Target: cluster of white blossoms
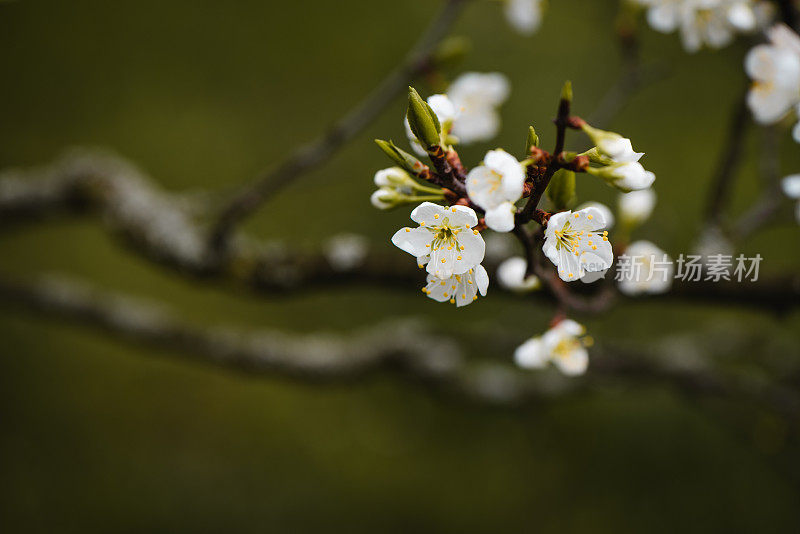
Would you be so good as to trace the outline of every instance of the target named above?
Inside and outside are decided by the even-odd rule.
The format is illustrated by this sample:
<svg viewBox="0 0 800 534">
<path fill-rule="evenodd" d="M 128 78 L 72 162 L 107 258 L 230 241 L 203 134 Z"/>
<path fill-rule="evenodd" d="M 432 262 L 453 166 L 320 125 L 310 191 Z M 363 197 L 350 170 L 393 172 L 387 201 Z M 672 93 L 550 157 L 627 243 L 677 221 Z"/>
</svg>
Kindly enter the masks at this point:
<svg viewBox="0 0 800 534">
<path fill-rule="evenodd" d="M 573 376 L 583 374 L 588 366 L 588 354 L 587 347 L 593 344 L 592 338 L 586 335 L 586 330 L 584 326 L 570 319 L 563 319 L 553 326 L 541 336 L 531 338 L 516 349 L 514 355 L 515 362 L 522 368 L 531 369 L 541 369 L 551 362 L 564 374 Z"/>
<path fill-rule="evenodd" d="M 423 202 L 411 212 L 411 219 L 419 225 L 415 228 L 405 227 L 396 232 L 392 238 L 392 243 L 415 257 L 420 268 L 427 265 L 428 279 L 423 292 L 435 300 L 446 301 L 462 306 L 466 305 L 477 299 L 477 294 L 486 295 L 489 279 L 485 270 L 480 264 L 485 256 L 485 242 L 476 228 L 479 219 L 471 208 L 458 205 L 447 208 L 430 202 Z"/>
<path fill-rule="evenodd" d="M 696 52 L 704 46 L 717 49 L 729 45 L 737 33 L 748 33 L 766 25 L 773 16 L 773 5 L 765 0 L 633 0 L 647 8 L 647 20 L 652 28 L 663 33 L 679 31 L 684 49 L 689 52 Z"/>
<path fill-rule="evenodd" d="M 486 255 L 486 244 L 481 232 L 492 231 L 516 236 L 525 247 L 527 257 L 507 255 L 496 271 L 500 285 L 510 291 L 523 293 L 541 288 L 542 281 L 532 273 L 544 267 L 531 262 L 538 255 L 534 248 L 540 239 L 542 257 L 551 260 L 561 281 L 590 283 L 601 279 L 614 262 L 614 253 L 608 231 L 616 220 L 609 207 L 593 202 L 569 211 L 575 192 L 575 172 L 597 176 L 623 193 L 618 214 L 624 232 L 646 220 L 655 202 L 651 189 L 656 176 L 640 164 L 643 153 L 634 151 L 631 140 L 616 133 L 594 128 L 578 117 L 563 115 L 560 127 L 583 131 L 593 142 L 592 148 L 582 154 L 562 151 L 552 155 L 539 148 L 539 138 L 532 126 L 529 130 L 524 161 L 500 148 L 487 151 L 480 164 L 466 171 L 454 146 L 461 142 L 485 139 L 497 132 L 497 105 L 508 95 L 504 78 L 471 72 L 455 81 L 445 95 L 435 95 L 425 100 L 411 87 L 405 125 L 412 145 L 417 153 L 429 157 L 432 167 L 387 141 L 375 140 L 379 146 L 398 166 L 378 171 L 373 179 L 377 188 L 370 199 L 377 208 L 386 209 L 406 204 L 416 204 L 409 217 L 418 225 L 399 229 L 390 239 L 394 245 L 413 256 L 418 266 L 428 271 L 422 292 L 432 300 L 466 306 L 487 293 L 490 277 L 482 264 Z M 543 367 L 550 360 L 567 375 L 582 374 L 588 365 L 587 339 L 583 326 L 563 318 L 544 335 L 527 341 L 516 352 L 517 364 L 527 368 Z M 541 210 L 537 206 L 546 192 L 555 212 Z M 562 109 L 571 99 L 571 86 L 567 83 L 562 94 Z M 543 237 L 533 233 L 525 225 L 535 222 L 544 228 Z M 648 286 L 639 292 L 656 291 Z"/>
<path fill-rule="evenodd" d="M 748 94 L 748 103 L 756 121 L 762 124 L 772 124 L 778 122 L 793 108 L 800 117 L 800 37 L 786 25 L 778 24 L 766 31 L 770 43 L 757 45 L 749 51 L 745 59 L 745 69 L 749 77 L 753 79 L 753 84 Z M 800 121 L 793 129 L 793 138 L 800 143 Z"/>
<path fill-rule="evenodd" d="M 510 92 L 510 86 L 506 77 L 499 73 L 489 73 L 467 72 L 455 79 L 448 88 L 446 94 L 436 94 L 429 97 L 426 101 L 437 117 L 445 137 L 452 136 L 460 143 L 467 144 L 489 140 L 497 135 L 501 124 L 498 109 L 506 100 Z M 406 117 L 405 124 L 406 133 L 413 150 L 420 156 L 426 156 L 425 149 L 413 133 Z"/>
</svg>

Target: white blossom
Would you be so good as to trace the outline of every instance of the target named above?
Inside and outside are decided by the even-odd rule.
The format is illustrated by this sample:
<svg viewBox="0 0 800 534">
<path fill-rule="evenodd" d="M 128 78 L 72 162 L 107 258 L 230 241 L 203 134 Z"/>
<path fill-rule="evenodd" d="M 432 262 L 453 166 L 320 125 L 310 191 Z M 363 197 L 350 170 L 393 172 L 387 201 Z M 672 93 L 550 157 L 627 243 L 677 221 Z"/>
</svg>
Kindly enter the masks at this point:
<svg viewBox="0 0 800 534">
<path fill-rule="evenodd" d="M 478 298 L 478 294 L 485 297 L 489 283 L 489 277 L 483 265 L 477 265 L 461 274 L 454 274 L 448 278 L 443 279 L 429 273 L 427 277 L 427 285 L 421 289 L 428 297 L 440 302 L 448 301 L 461 307 L 469 304 Z"/>
<path fill-rule="evenodd" d="M 500 264 L 497 269 L 497 278 L 501 286 L 507 290 L 520 293 L 538 289 L 541 285 L 540 280 L 534 275 L 526 275 L 528 265 L 526 260 L 522 257 L 516 256 L 507 259 Z"/>
<path fill-rule="evenodd" d="M 788 175 L 783 179 L 781 184 L 784 194 L 791 199 L 798 200 L 795 211 L 795 215 L 798 223 L 800 223 L 800 174 Z"/>
<path fill-rule="evenodd" d="M 618 206 L 620 218 L 628 225 L 639 225 L 646 221 L 651 215 L 656 203 L 656 193 L 651 189 L 645 189 L 626 193 L 620 193 L 618 200 Z"/>
<path fill-rule="evenodd" d="M 481 263 L 485 253 L 485 244 L 479 232 L 473 228 L 479 222 L 475 213 L 471 208 L 458 205 L 447 208 L 430 202 L 423 202 L 412 211 L 411 219 L 420 225 L 416 228 L 402 228 L 392 236 L 392 243 L 417 258 L 418 264 L 422 265 L 427 263 L 427 271 L 441 279 L 446 279 L 456 274 L 462 274 Z"/>
<path fill-rule="evenodd" d="M 670 33 L 679 30 L 683 47 L 690 52 L 695 52 L 706 45 L 712 48 L 720 48 L 730 43 L 736 33 L 753 31 L 769 17 L 771 11 L 765 2 L 754 0 L 636 0 L 648 8 L 647 19 L 651 27 L 663 33 Z"/>
<path fill-rule="evenodd" d="M 630 244 L 624 253 L 630 259 L 631 265 L 630 271 L 618 283 L 619 290 L 624 294 L 631 296 L 646 294 L 659 294 L 667 292 L 671 287 L 674 275 L 674 265 L 672 259 L 661 249 L 649 241 L 641 240 Z"/>
<path fill-rule="evenodd" d="M 498 133 L 500 126 L 500 116 L 497 109 L 508 97 L 510 91 L 509 82 L 503 74 L 497 73 L 488 73 L 468 72 L 461 75 L 449 86 L 447 93 L 458 114 L 453 123 L 452 134 L 458 138 L 461 143 L 467 144 L 491 139 Z"/>
<path fill-rule="evenodd" d="M 540 27 L 542 16 L 542 0 L 505 0 L 504 12 L 507 20 L 512 27 L 520 33 L 526 35 L 531 35 Z"/>
<path fill-rule="evenodd" d="M 592 344 L 591 337 L 585 336 L 586 330 L 581 324 L 569 319 L 563 319 L 541 336 L 529 339 L 515 350 L 514 357 L 517 366 L 528 369 L 537 369 L 544 368 L 548 362 L 552 362 L 562 373 L 571 376 L 583 374 L 588 366 L 588 352 L 586 347 Z"/>
<path fill-rule="evenodd" d="M 749 77 L 753 79 L 753 84 L 748 94 L 748 104 L 757 122 L 764 124 L 774 123 L 783 117 L 786 113 L 800 102 L 800 37 L 785 25 L 777 25 L 767 33 L 771 43 L 758 45 L 749 51 L 745 59 L 745 69 Z M 795 133 L 800 137 L 800 131 Z"/>
<path fill-rule="evenodd" d="M 442 127 L 443 131 L 446 132 L 451 129 L 454 122 L 459 114 L 458 109 L 447 95 L 441 94 L 433 94 L 426 101 L 436 115 Z M 407 118 L 404 122 L 407 137 L 412 148 L 419 156 L 424 156 L 428 154 L 425 149 L 413 133 Z"/>
<path fill-rule="evenodd" d="M 335 235 L 329 239 L 324 248 L 324 253 L 328 262 L 334 270 L 341 271 L 347 271 L 355 268 L 362 264 L 366 256 L 368 249 L 367 239 L 361 235 L 349 233 L 343 233 Z"/>
<path fill-rule="evenodd" d="M 514 227 L 514 215 L 516 211 L 515 202 L 521 198 L 525 180 L 525 171 L 520 162 L 503 150 L 499 149 L 487 152 L 482 165 L 474 168 L 469 173 L 466 179 L 467 191 L 471 200 L 486 211 L 485 222 L 488 227 L 498 232 L 510 232 Z"/>
<path fill-rule="evenodd" d="M 552 215 L 547 224 L 543 249 L 545 254 L 557 268 L 560 278 L 565 281 L 574 281 L 580 279 L 588 272 L 592 273 L 608 269 L 613 261 L 613 251 L 607 236 L 608 232 L 603 230 L 605 222 L 601 212 L 595 208 L 587 208 L 576 212 L 566 211 Z"/>
</svg>

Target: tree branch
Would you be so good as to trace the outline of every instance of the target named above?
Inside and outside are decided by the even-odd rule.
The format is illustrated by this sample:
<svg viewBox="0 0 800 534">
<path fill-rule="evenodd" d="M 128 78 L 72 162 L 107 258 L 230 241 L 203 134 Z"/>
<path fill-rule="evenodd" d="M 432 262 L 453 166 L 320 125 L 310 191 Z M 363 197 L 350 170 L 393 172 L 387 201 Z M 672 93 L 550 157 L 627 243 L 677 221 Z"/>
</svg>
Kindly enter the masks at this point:
<svg viewBox="0 0 800 534">
<path fill-rule="evenodd" d="M 796 392 L 775 378 L 766 383 L 762 372 L 752 379 L 741 373 L 727 373 L 688 353 L 676 355 L 675 347 L 687 341 L 676 340 L 650 344 L 648 349 L 601 346 L 592 348 L 592 358 L 588 374 L 581 378 L 566 378 L 553 370 L 532 372 L 521 371 L 507 363 L 468 357 L 455 341 L 429 331 L 419 322 L 398 320 L 364 329 L 350 336 L 329 334 L 289 335 L 274 331 L 242 331 L 230 328 L 193 325 L 177 318 L 162 307 L 120 295 L 105 293 L 77 282 L 51 277 L 35 282 L 25 282 L 0 273 L 0 301 L 14 306 L 14 311 L 31 310 L 56 319 L 90 327 L 126 340 L 168 350 L 190 361 L 215 366 L 256 376 L 286 376 L 305 381 L 337 381 L 354 379 L 379 370 L 393 370 L 433 391 L 491 405 L 516 406 L 557 399 L 608 383 L 667 384 L 692 397 L 723 397 L 752 399 L 796 420 L 800 401 Z M 697 342 L 719 348 L 719 341 L 705 331 Z M 725 331 L 725 339 L 730 344 L 733 333 Z"/>
<path fill-rule="evenodd" d="M 11 169 L 0 172 L 0 227 L 8 228 L 26 221 L 77 213 L 100 214 L 100 222 L 135 252 L 148 259 L 184 275 L 227 283 L 259 293 L 270 294 L 304 291 L 325 287 L 352 285 L 373 285 L 387 289 L 416 287 L 424 278 L 411 262 L 399 262 L 392 250 L 368 248 L 362 262 L 348 269 L 338 269 L 330 263 L 323 251 L 293 249 L 280 242 L 259 242 L 242 235 L 231 243 L 228 261 L 223 266 L 208 258 L 206 234 L 203 224 L 203 210 L 185 196 L 162 191 L 131 164 L 106 152 L 75 150 L 48 167 L 28 170 Z M 800 300 L 800 289 L 792 276 L 753 283 L 713 284 L 709 282 L 676 282 L 671 293 L 655 297 L 663 300 L 721 302 L 780 312 L 796 308 Z M 557 294 L 542 292 L 525 297 L 557 302 Z M 574 291 L 594 291 L 593 286 L 582 284 Z M 531 241 L 529 249 L 533 255 L 539 249 Z M 485 263 L 488 269 L 496 267 L 490 262 Z"/>
<path fill-rule="evenodd" d="M 709 187 L 705 212 L 705 220 L 707 224 L 717 227 L 721 225 L 723 216 L 723 211 L 729 199 L 733 188 L 732 183 L 738 172 L 741 159 L 743 155 L 743 147 L 747 129 L 750 124 L 750 112 L 748 108 L 746 98 L 749 87 L 746 87 L 732 109 L 728 130 L 728 134 L 723 146 L 714 175 Z"/>
<path fill-rule="evenodd" d="M 319 167 L 331 157 L 338 148 L 358 134 L 407 87 L 410 81 L 430 67 L 430 61 L 438 44 L 447 34 L 468 0 L 446 0 L 441 12 L 433 21 L 401 65 L 386 77 L 365 99 L 333 125 L 328 131 L 308 144 L 297 149 L 275 168 L 241 189 L 224 208 L 210 233 L 211 249 L 217 253 L 222 252 L 234 227 L 241 221 L 253 213 L 272 195 L 308 170 Z"/>
</svg>

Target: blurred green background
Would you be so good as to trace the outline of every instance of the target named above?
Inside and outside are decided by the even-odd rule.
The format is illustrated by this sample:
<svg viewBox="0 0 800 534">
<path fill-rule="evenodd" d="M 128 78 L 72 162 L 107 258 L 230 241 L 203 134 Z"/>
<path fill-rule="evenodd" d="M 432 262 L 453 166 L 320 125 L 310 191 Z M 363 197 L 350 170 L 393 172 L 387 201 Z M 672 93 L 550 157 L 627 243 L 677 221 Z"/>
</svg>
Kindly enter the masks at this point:
<svg viewBox="0 0 800 534">
<path fill-rule="evenodd" d="M 790 423 L 745 402 L 687 398 L 667 386 L 603 389 L 546 406 L 512 410 L 483 408 L 436 396 L 388 374 L 345 385 L 302 384 L 277 378 L 257 379 L 169 359 L 169 354 L 122 343 L 94 332 L 42 319 L 1 303 L 0 320 L 0 530 L 7 532 L 205 532 L 232 531 L 463 532 L 467 531 L 626 532 L 797 531 L 800 500 L 798 438 Z M 171 191 L 211 189 L 223 196 L 318 133 L 367 93 L 401 59 L 440 4 L 430 0 L 383 2 L 364 0 L 275 2 L 270 1 L 19 1 L 0 4 L 0 167 L 47 164 L 69 146 L 103 146 L 118 151 Z M 0 267 L 15 273 L 67 272 L 111 289 L 166 301 L 185 318 L 204 324 L 233 324 L 290 331 L 347 331 L 383 320 L 414 315 L 478 337 L 479 356 L 508 361 L 512 347 L 545 328 L 553 310 L 499 293 L 457 312 L 403 288 L 344 288 L 297 296 L 257 298 L 186 280 L 126 252 L 92 220 L 77 218 L 0 230 Z M 658 209 L 640 233 L 674 255 L 689 251 L 699 225 L 706 184 L 724 135 L 727 113 L 742 89 L 743 39 L 722 51 L 685 55 L 677 38 L 643 28 L 643 56 L 667 75 L 638 93 L 611 125 L 648 153 L 644 164 L 657 174 Z M 619 61 L 613 34 L 615 1 L 561 0 L 552 3 L 541 31 L 530 39 L 512 33 L 494 2 L 475 1 L 454 29 L 474 42 L 462 70 L 501 71 L 512 79 L 512 96 L 503 109 L 504 131 L 492 144 L 466 148 L 462 155 L 468 164 L 478 161 L 487 148 L 522 150 L 528 123 L 536 125 L 546 147 L 554 141 L 549 123 L 563 79 L 574 81 L 576 114 L 589 114 L 618 75 Z M 388 163 L 370 141 L 375 137 L 402 139 L 402 98 L 326 166 L 301 178 L 245 225 L 253 235 L 312 245 L 339 231 L 359 231 L 389 249 L 388 236 L 407 219 L 407 210 L 381 214 L 369 206 L 372 173 Z M 727 330 L 769 341 L 717 350 L 708 359 L 800 359 L 800 316 L 774 317 L 757 310 L 652 302 L 627 305 L 599 317 L 578 317 L 600 341 L 649 344 L 674 334 Z M 764 276 L 798 268 L 797 227 L 788 223 L 759 233 L 741 246 L 742 253 L 762 253 Z M 759 138 L 749 135 L 745 168 L 734 195 L 734 211 L 741 211 L 758 192 L 755 155 Z M 800 170 L 800 153 L 788 134 L 781 135 L 784 173 Z M 616 194 L 605 186 L 582 179 L 580 197 L 613 203 Z"/>
</svg>

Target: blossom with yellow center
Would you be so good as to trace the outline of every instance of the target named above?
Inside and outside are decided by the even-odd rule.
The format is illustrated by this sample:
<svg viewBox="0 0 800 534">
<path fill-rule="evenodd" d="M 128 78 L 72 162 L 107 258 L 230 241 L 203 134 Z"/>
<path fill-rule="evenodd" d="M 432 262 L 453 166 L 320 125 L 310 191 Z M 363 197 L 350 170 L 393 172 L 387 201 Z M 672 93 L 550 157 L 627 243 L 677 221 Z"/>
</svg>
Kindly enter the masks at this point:
<svg viewBox="0 0 800 534">
<path fill-rule="evenodd" d="M 599 272 L 610 268 L 613 261 L 613 251 L 606 232 L 601 230 L 606 227 L 602 211 L 592 207 L 575 212 L 567 211 L 555 214 L 548 220 L 543 248 L 545 254 L 557 268 L 559 276 L 563 281 L 574 281 L 582 278 L 587 273 Z"/>
<path fill-rule="evenodd" d="M 428 274 L 427 284 L 422 290 L 428 297 L 440 302 L 449 302 L 459 307 L 467 305 L 478 299 L 478 294 L 485 296 L 488 288 L 489 280 L 487 272 L 481 264 L 462 274 L 455 274 L 446 279 L 441 279 L 432 274 Z"/>
<path fill-rule="evenodd" d="M 587 347 L 591 345 L 593 341 L 589 336 L 585 336 L 586 330 L 581 324 L 569 319 L 564 319 L 557 323 L 541 336 L 531 338 L 516 349 L 514 355 L 515 362 L 522 368 L 531 369 L 542 369 L 551 361 L 562 373 L 572 376 L 583 374 L 588 366 L 588 354 Z"/>
<path fill-rule="evenodd" d="M 438 278 L 445 279 L 457 274 L 463 274 L 481 263 L 485 253 L 485 244 L 479 232 L 473 228 L 478 222 L 475 212 L 470 207 L 460 206 L 445 207 L 429 202 L 424 202 L 412 211 L 410 218 L 421 226 L 414 228 L 402 228 L 392 236 L 392 243 L 401 249 L 415 256 L 420 266 L 427 264 L 427 271 Z"/>
</svg>

